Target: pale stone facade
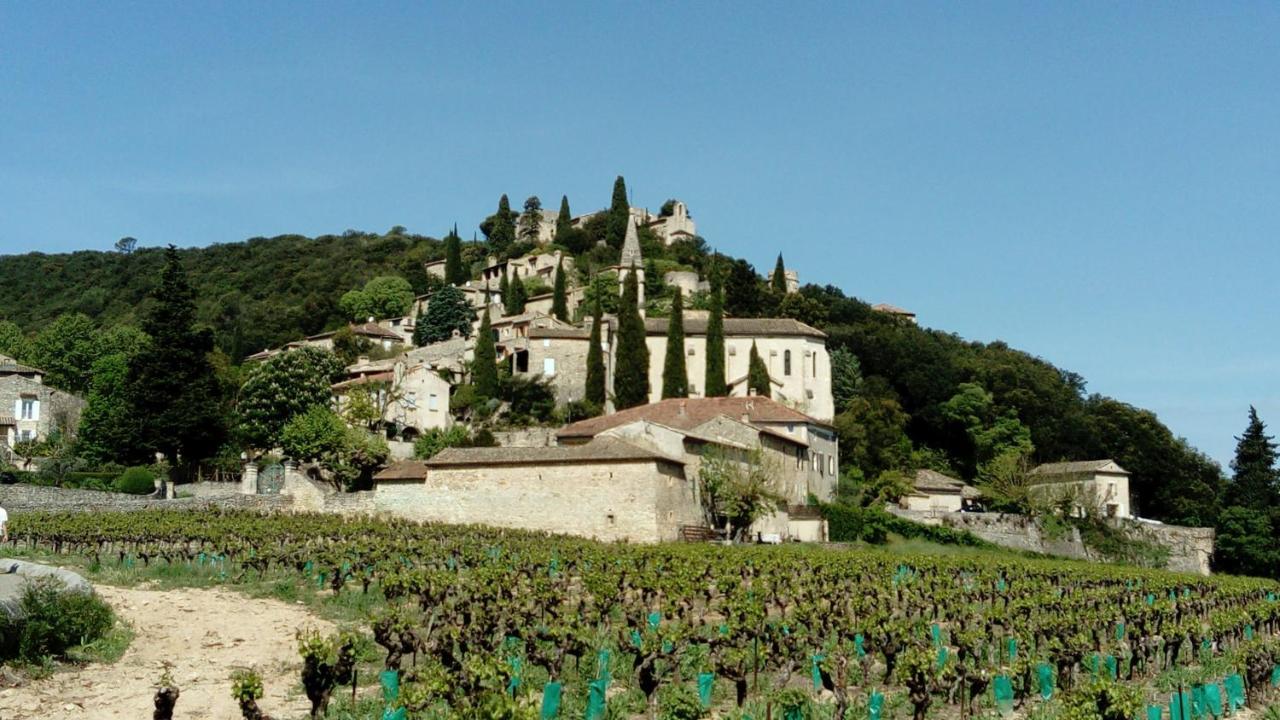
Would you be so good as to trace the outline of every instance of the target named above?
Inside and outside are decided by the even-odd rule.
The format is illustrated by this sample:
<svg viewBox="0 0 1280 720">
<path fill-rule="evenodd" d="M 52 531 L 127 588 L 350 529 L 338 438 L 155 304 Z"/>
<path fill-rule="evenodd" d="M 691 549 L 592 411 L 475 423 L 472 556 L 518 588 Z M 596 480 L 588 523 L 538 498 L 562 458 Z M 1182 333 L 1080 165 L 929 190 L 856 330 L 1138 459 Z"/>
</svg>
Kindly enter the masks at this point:
<svg viewBox="0 0 1280 720">
<path fill-rule="evenodd" d="M 43 371 L 18 364 L 11 358 L 0 356 L 0 432 L 5 443 L 12 448 L 17 442 L 45 440 L 54 429 L 75 435 L 85 403 L 83 399 L 43 384 Z"/>
<path fill-rule="evenodd" d="M 678 241 L 694 239 L 697 235 L 696 225 L 684 201 L 673 200 L 670 214 L 652 213 L 646 208 L 630 207 L 630 215 L 633 223 L 642 227 L 646 227 L 667 246 Z M 572 218 L 572 226 L 581 227 L 589 219 L 600 213 L 609 212 L 606 209 L 586 214 Z"/>
<path fill-rule="evenodd" d="M 478 448 L 446 450 L 432 460 L 400 463 L 379 474 L 375 494 L 375 509 L 415 520 L 462 524 L 478 524 L 569 534 L 609 541 L 653 542 L 678 540 L 681 525 L 698 525 L 702 520 L 694 485 L 686 479 L 679 462 L 613 439 L 581 448 Z"/>
<path fill-rule="evenodd" d="M 1124 518 L 1133 518 L 1129 488 L 1129 473 L 1112 460 L 1103 460 L 1054 463 L 1039 466 L 1030 473 L 1030 492 L 1032 497 L 1046 503 L 1055 504 L 1062 501 L 1072 502 L 1073 514 L 1081 515 L 1088 510 L 1095 510 L 1105 517 Z"/>
<path fill-rule="evenodd" d="M 965 509 L 970 509 L 978 496 L 977 490 L 958 479 L 927 469 L 922 469 L 917 471 L 913 480 L 913 491 L 899 500 L 900 507 L 914 511 L 949 512 L 959 512 Z"/>
</svg>

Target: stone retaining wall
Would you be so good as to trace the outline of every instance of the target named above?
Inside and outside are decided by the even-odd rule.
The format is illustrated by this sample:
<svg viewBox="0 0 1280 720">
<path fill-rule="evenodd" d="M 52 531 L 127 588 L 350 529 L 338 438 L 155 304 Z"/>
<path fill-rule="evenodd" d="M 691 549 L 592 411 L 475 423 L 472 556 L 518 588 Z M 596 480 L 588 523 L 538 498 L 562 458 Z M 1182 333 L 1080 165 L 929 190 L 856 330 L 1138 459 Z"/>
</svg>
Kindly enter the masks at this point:
<svg viewBox="0 0 1280 720">
<path fill-rule="evenodd" d="M 1018 514 L 914 511 L 891 507 L 890 512 L 913 521 L 965 530 L 984 540 L 1005 547 L 1082 560 L 1097 560 L 1101 559 L 1085 545 L 1078 530 L 1073 527 L 1059 539 L 1047 538 L 1033 519 Z M 1169 553 L 1166 569 L 1208 575 L 1214 546 L 1214 530 L 1210 528 L 1192 528 L 1117 519 L 1111 522 L 1147 541 L 1166 547 Z"/>
<path fill-rule="evenodd" d="M 278 509 L 287 507 L 287 500 L 278 497 L 249 495 L 222 495 L 215 497 L 192 497 L 166 500 L 151 496 L 141 496 L 99 491 L 46 487 L 24 484 L 0 485 L 0 506 L 6 509 L 11 516 L 20 512 L 51 511 L 85 512 L 92 511 L 128 511 L 155 508 L 178 509 L 201 508 L 214 506 L 254 509 Z"/>
</svg>

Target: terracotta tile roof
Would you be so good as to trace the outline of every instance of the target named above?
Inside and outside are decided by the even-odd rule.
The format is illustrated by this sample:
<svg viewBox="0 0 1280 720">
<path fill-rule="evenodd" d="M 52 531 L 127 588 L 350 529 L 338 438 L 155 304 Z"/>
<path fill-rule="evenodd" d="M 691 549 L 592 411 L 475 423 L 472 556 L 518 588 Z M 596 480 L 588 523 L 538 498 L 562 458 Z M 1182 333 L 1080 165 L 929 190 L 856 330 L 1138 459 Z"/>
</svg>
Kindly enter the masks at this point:
<svg viewBox="0 0 1280 720">
<path fill-rule="evenodd" d="M 1111 459 L 1064 462 L 1042 464 L 1031 471 L 1030 475 L 1056 476 L 1065 475 L 1086 474 L 1098 472 L 1107 466 L 1114 464 L 1117 469 L 1110 472 L 1117 472 L 1126 475 L 1130 474 Z"/>
<path fill-rule="evenodd" d="M 683 464 L 683 462 L 614 438 L 598 438 L 582 445 L 542 447 L 448 448 L 424 463 L 427 468 L 470 466 L 554 464 L 639 461 L 659 461 Z"/>
<path fill-rule="evenodd" d="M 800 321 L 788 318 L 724 318 L 724 332 L 726 337 L 737 336 L 807 336 L 825 339 L 826 334 Z M 684 321 L 684 329 L 686 336 L 695 335 L 705 335 L 708 322 L 706 318 L 694 318 L 685 316 Z M 646 332 L 650 335 L 666 335 L 668 320 L 664 318 L 649 318 L 645 320 Z"/>
<path fill-rule="evenodd" d="M 636 421 L 647 420 L 681 430 L 695 428 L 712 419 L 721 415 L 736 419 L 747 416 L 747 421 L 753 423 L 806 423 L 827 426 L 818 420 L 770 399 L 756 396 L 745 397 L 673 398 L 574 423 L 562 428 L 556 435 L 562 438 L 575 438 L 592 437 L 606 430 Z"/>
</svg>

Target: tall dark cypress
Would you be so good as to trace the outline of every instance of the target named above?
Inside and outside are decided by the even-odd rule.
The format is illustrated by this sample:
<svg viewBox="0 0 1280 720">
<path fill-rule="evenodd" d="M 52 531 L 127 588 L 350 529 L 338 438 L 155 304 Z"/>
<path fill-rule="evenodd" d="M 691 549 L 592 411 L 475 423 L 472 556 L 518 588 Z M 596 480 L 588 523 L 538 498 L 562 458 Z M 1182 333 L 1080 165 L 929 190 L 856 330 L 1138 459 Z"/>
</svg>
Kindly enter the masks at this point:
<svg viewBox="0 0 1280 720">
<path fill-rule="evenodd" d="M 638 307 L 638 274 L 634 265 L 625 280 L 619 311 L 614 391 L 615 403 L 619 410 L 646 404 L 649 396 L 649 355 L 645 339 L 645 326 Z"/>
<path fill-rule="evenodd" d="M 607 398 L 605 369 L 603 356 L 602 339 L 603 312 L 598 296 L 594 302 L 588 352 L 585 385 L 585 401 L 595 405 L 598 410 L 603 411 Z"/>
<path fill-rule="evenodd" d="M 723 294 L 718 267 L 711 270 L 710 304 L 706 335 L 706 364 L 704 397 L 719 397 L 727 395 L 725 364 L 725 349 L 723 319 Z"/>
<path fill-rule="evenodd" d="M 557 265 L 553 289 L 553 296 L 551 314 L 556 318 L 565 322 L 569 322 L 569 314 L 567 306 L 567 294 L 566 281 L 562 258 Z"/>
<path fill-rule="evenodd" d="M 488 307 L 482 311 L 482 318 L 475 345 L 472 369 L 472 381 L 477 395 L 487 398 L 497 397 L 498 391 L 498 372 L 496 362 L 496 349 L 492 331 Z"/>
<path fill-rule="evenodd" d="M 515 222 L 517 215 L 511 210 L 509 200 L 505 193 L 500 198 L 497 214 L 493 217 L 493 224 L 488 234 L 489 242 L 493 250 L 500 254 L 504 254 L 509 247 L 515 242 L 516 231 Z"/>
<path fill-rule="evenodd" d="M 747 378 L 749 394 L 765 397 L 771 397 L 772 393 L 769 373 L 757 349 L 756 344 L 753 340 L 749 355 L 748 376 Z"/>
<path fill-rule="evenodd" d="M 498 290 L 498 294 L 505 313 L 510 306 L 512 301 L 511 296 L 511 285 L 508 280 L 506 269 L 504 268 L 501 274 Z"/>
<path fill-rule="evenodd" d="M 774 292 L 779 295 L 785 295 L 787 291 L 787 286 L 784 261 L 781 253 L 779 253 L 773 275 L 771 279 L 771 286 Z"/>
<path fill-rule="evenodd" d="M 673 298 L 666 341 L 666 350 L 664 359 L 662 399 L 688 397 L 688 380 L 686 363 L 683 320 L 683 294 L 678 288 Z"/>
<path fill-rule="evenodd" d="M 562 195 L 562 199 L 556 223 L 555 236 L 558 240 L 572 225 L 572 220 L 569 203 L 566 195 Z"/>
<path fill-rule="evenodd" d="M 151 294 L 156 303 L 143 321 L 143 329 L 151 338 L 150 348 L 133 359 L 128 380 L 128 395 L 132 413 L 138 419 L 141 444 L 149 450 L 162 454 L 169 464 L 171 479 L 179 477 L 179 467 L 212 456 L 226 436 L 221 388 L 207 355 L 213 350 L 212 332 L 196 326 L 195 294 L 174 245 L 170 245 L 165 252 L 165 261 L 158 286 Z"/>
<path fill-rule="evenodd" d="M 525 309 L 527 301 L 527 291 L 524 283 L 514 269 L 509 286 L 509 291 L 505 309 L 506 315 L 517 315 L 523 313 Z"/>
<path fill-rule="evenodd" d="M 615 181 L 606 229 L 606 242 L 609 246 L 620 249 L 624 242 L 626 234 L 627 224 L 630 220 L 630 208 L 625 183 L 623 176 L 618 176 Z"/>
<path fill-rule="evenodd" d="M 1255 408 L 1250 406 L 1249 423 L 1244 433 L 1239 437 L 1235 457 L 1231 464 L 1233 475 L 1227 504 L 1240 506 L 1255 511 L 1265 513 L 1271 508 L 1280 506 L 1280 477 L 1276 469 L 1277 449 L 1272 437 L 1266 434 L 1266 426 L 1259 418 Z"/>
<path fill-rule="evenodd" d="M 464 268 L 461 253 L 461 240 L 457 233 L 457 225 L 445 239 L 445 258 L 444 279 L 447 284 L 460 285 L 468 280 L 468 273 Z"/>
</svg>

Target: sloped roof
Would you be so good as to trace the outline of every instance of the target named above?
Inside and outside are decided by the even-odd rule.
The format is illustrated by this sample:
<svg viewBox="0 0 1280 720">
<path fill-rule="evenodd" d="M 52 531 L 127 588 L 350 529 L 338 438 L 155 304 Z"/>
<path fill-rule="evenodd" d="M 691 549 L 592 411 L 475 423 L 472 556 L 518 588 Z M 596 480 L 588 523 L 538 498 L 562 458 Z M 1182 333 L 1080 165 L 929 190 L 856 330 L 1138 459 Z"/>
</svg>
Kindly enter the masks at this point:
<svg viewBox="0 0 1280 720">
<path fill-rule="evenodd" d="M 826 334 L 815 328 L 797 320 L 788 318 L 724 318 L 723 323 L 725 336 L 806 336 L 820 338 L 825 338 Z M 694 318 L 686 316 L 684 320 L 684 329 L 686 336 L 706 334 L 708 318 Z M 667 331 L 668 318 L 648 318 L 644 321 L 648 335 L 665 335 Z"/>
<path fill-rule="evenodd" d="M 369 374 L 336 383 L 331 386 L 332 391 L 342 391 L 356 386 L 373 383 L 384 382 L 392 382 L 394 379 L 394 372 L 388 371 Z"/>
<path fill-rule="evenodd" d="M 915 316 L 914 312 L 886 303 L 879 303 L 872 306 L 872 310 L 896 315 Z"/>
<path fill-rule="evenodd" d="M 367 322 L 348 326 L 354 334 L 361 336 L 383 338 L 401 341 L 401 335 L 391 330 L 372 322 Z M 310 340 L 323 339 L 334 335 L 339 331 L 328 331 L 323 333 L 310 336 L 306 339 Z"/>
<path fill-rule="evenodd" d="M 976 489 L 960 480 L 930 469 L 921 469 L 916 472 L 913 483 L 913 487 L 918 494 L 959 494 L 965 498 L 976 498 L 982 494 Z"/>
<path fill-rule="evenodd" d="M 375 474 L 374 481 L 421 480 L 426 477 L 426 468 L 425 461 L 419 460 L 403 460 L 395 463 Z"/>
<path fill-rule="evenodd" d="M 1115 468 L 1105 471 L 1128 475 L 1129 473 L 1111 459 L 1095 460 L 1063 462 L 1042 464 L 1031 471 L 1030 475 L 1045 476 L 1054 476 L 1088 474 L 1104 471 L 1109 465 Z"/>
<path fill-rule="evenodd" d="M 684 398 L 668 399 L 573 423 L 561 429 L 556 436 L 563 438 L 592 437 L 612 428 L 640 420 L 647 420 L 681 430 L 693 429 L 718 416 L 740 419 L 745 415 L 750 423 L 805 423 L 825 426 L 827 425 L 807 415 L 768 398 L 756 396 L 742 397 Z"/>
<path fill-rule="evenodd" d="M 566 328 L 556 327 L 530 327 L 528 331 L 528 338 L 533 339 L 556 338 L 589 340 L 590 336 L 590 329 L 586 328 L 570 327 Z"/>
<path fill-rule="evenodd" d="M 661 461 L 683 464 L 682 461 L 639 447 L 618 439 L 605 437 L 595 439 L 583 445 L 540 447 L 447 448 L 423 464 L 428 468 L 471 466 L 553 464 L 640 461 Z"/>
<path fill-rule="evenodd" d="M 0 374 L 44 374 L 43 370 L 21 364 L 6 356 L 0 356 Z"/>
</svg>

